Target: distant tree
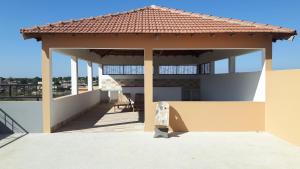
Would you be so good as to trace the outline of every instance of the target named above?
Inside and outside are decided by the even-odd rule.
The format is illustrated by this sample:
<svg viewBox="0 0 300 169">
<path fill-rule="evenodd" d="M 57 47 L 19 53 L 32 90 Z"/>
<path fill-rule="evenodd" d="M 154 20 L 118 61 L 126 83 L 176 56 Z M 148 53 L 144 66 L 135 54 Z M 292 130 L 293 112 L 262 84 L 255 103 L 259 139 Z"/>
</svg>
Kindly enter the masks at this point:
<svg viewBox="0 0 300 169">
<path fill-rule="evenodd" d="M 42 79 L 39 77 L 34 77 L 32 80 L 33 85 L 34 84 L 38 84 L 38 81 L 39 83 Z"/>
<path fill-rule="evenodd" d="M 72 80 L 71 79 L 71 77 L 69 76 L 65 77 L 64 76 L 63 80 L 68 81 Z"/>
<path fill-rule="evenodd" d="M 57 80 L 55 80 L 54 83 L 55 86 L 60 86 L 62 84 Z"/>
<path fill-rule="evenodd" d="M 25 78 L 20 78 L 19 81 L 20 84 L 28 84 L 28 80 Z"/>
</svg>

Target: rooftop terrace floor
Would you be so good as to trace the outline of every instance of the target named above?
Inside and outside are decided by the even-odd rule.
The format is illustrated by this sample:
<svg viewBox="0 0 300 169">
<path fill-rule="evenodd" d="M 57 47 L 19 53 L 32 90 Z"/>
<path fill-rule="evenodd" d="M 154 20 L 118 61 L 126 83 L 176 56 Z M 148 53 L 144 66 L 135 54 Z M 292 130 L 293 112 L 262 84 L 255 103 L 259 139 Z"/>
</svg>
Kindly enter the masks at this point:
<svg viewBox="0 0 300 169">
<path fill-rule="evenodd" d="M 103 103 L 97 105 L 91 109 L 85 112 L 81 115 L 69 122 L 55 132 L 72 132 L 70 133 L 79 132 L 89 133 L 106 132 L 115 132 L 138 131 L 144 131 L 144 113 L 142 112 L 132 111 L 132 109 L 125 109 L 124 107 L 114 108 L 113 104 Z"/>
<path fill-rule="evenodd" d="M 106 168 L 127 168 L 172 169 L 176 168 L 185 169 L 202 168 L 233 169 L 277 169 L 300 168 L 300 147 L 295 146 L 267 133 L 243 132 L 212 132 L 208 133 L 204 132 L 177 133 L 173 134 L 167 139 L 161 138 L 157 139 L 153 138 L 153 133 L 149 132 L 103 132 L 99 133 L 65 133 L 43 134 L 29 134 L 14 142 L 0 149 L 0 168 L 11 169 L 41 169 L 50 169 L 57 168 L 61 169 Z"/>
</svg>

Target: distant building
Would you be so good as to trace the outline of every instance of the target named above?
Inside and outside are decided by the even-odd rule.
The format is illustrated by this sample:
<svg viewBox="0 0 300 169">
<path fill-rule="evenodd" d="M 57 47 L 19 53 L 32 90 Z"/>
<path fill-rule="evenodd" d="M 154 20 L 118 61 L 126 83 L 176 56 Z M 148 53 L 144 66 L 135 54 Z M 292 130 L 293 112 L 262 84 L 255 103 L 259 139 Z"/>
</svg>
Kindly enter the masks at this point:
<svg viewBox="0 0 300 169">
<path fill-rule="evenodd" d="M 8 83 L 8 79 L 2 78 L 0 80 L 0 84 L 3 85 L 7 85 Z"/>
</svg>

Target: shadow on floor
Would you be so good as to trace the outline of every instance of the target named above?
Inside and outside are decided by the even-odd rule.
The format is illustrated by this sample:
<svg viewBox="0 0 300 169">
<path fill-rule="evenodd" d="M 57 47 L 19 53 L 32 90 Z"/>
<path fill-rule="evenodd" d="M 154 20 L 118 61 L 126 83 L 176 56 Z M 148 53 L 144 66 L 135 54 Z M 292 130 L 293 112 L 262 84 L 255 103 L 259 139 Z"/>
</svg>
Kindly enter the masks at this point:
<svg viewBox="0 0 300 169">
<path fill-rule="evenodd" d="M 0 149 L 14 142 L 28 134 L 29 133 L 17 133 L 13 134 L 0 134 Z"/>
<path fill-rule="evenodd" d="M 137 112 L 132 112 L 132 109 L 122 107 L 114 109 L 117 110 L 114 112 L 113 104 L 102 103 L 97 105 L 93 108 L 74 119 L 67 123 L 55 132 L 67 132 L 78 131 L 82 130 L 94 132 L 105 131 L 114 131 L 114 129 L 118 130 L 122 130 L 126 131 L 126 129 L 131 130 L 138 130 L 140 127 L 140 125 L 144 123 L 144 112 L 141 111 Z M 135 126 L 136 123 L 138 126 Z"/>
<path fill-rule="evenodd" d="M 169 138 L 175 137 L 179 137 L 184 134 L 188 132 L 172 132 L 168 134 Z"/>
<path fill-rule="evenodd" d="M 19 139 L 28 134 L 28 131 L 22 126 L 6 112 L 2 109 L 0 107 L 0 148 L 1 148 Z"/>
<path fill-rule="evenodd" d="M 123 125 L 130 124 L 139 123 L 139 121 L 132 121 L 128 122 L 116 123 L 110 124 L 100 125 L 96 125 L 90 128 L 94 128 L 107 127 L 114 126 Z"/>
</svg>

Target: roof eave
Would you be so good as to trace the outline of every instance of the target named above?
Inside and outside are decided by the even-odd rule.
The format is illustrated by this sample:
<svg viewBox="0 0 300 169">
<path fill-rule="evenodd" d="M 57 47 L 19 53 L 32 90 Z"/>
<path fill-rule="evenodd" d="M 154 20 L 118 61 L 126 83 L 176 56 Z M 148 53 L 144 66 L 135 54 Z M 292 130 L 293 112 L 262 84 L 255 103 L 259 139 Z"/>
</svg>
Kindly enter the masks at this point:
<svg viewBox="0 0 300 169">
<path fill-rule="evenodd" d="M 288 40 L 294 37 L 298 34 L 296 30 L 289 32 L 278 32 L 280 33 L 274 32 L 270 34 L 273 34 L 273 41 L 282 40 Z M 38 42 L 39 41 L 41 40 L 43 35 L 48 34 L 63 34 L 61 33 L 44 33 L 38 32 L 32 33 L 26 32 L 22 30 L 21 29 L 21 33 L 22 35 L 24 40 L 35 38 Z M 65 34 L 79 34 L 77 33 L 62 33 Z M 106 33 L 96 33 L 99 34 L 108 34 Z M 141 34 L 150 34 L 148 33 L 138 33 Z M 246 32 L 240 32 L 243 33 L 248 33 Z M 256 33 L 254 32 L 248 32 L 251 33 Z M 87 34 L 85 33 L 79 33 L 82 34 Z M 123 34 L 121 33 L 116 33 L 119 34 Z M 181 34 L 179 33 L 174 33 L 177 34 Z M 221 32 L 217 32 L 215 33 L 219 33 Z M 198 33 L 194 33 L 192 34 L 196 34 Z M 212 33 L 208 33 L 206 34 L 210 34 Z M 113 33 L 111 34 L 116 34 L 114 33 Z M 158 34 L 156 33 L 155 33 L 153 34 Z M 200 34 L 202 34 L 201 32 Z"/>
<path fill-rule="evenodd" d="M 292 31 L 288 33 L 275 33 L 272 40 L 274 41 L 272 42 L 276 42 L 278 40 L 291 40 L 291 39 L 293 40 L 295 36 L 299 35 L 298 34 L 296 30 Z"/>
<path fill-rule="evenodd" d="M 24 30 L 21 30 L 20 33 L 21 33 L 24 40 L 32 39 L 33 38 L 37 40 L 38 41 L 42 40 L 41 39 L 41 35 L 44 33 L 32 33 L 24 32 Z"/>
</svg>

